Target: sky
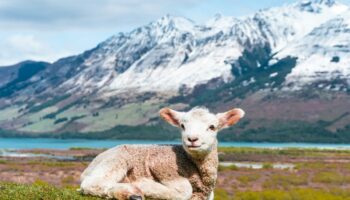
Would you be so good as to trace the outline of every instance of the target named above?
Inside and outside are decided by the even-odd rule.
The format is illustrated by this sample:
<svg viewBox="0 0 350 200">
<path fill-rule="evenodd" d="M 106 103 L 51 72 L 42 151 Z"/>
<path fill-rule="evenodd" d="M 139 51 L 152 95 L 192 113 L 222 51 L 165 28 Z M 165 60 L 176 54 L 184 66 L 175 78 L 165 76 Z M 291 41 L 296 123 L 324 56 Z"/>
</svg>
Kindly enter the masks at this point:
<svg viewBox="0 0 350 200">
<path fill-rule="evenodd" d="M 78 54 L 84 51 L 92 48 L 109 37 L 120 32 L 126 32 L 155 20 L 167 14 L 186 17 L 193 20 L 199 24 L 203 23 L 217 14 L 221 14 L 227 16 L 242 16 L 251 14 L 260 9 L 272 7 L 294 2 L 294 0 L 184 0 L 0 0 L 0 66 L 4 66 L 11 65 L 26 60 L 33 60 L 53 62 L 58 59 L 67 56 Z M 350 4 L 350 0 L 342 0 L 343 3 Z"/>
</svg>

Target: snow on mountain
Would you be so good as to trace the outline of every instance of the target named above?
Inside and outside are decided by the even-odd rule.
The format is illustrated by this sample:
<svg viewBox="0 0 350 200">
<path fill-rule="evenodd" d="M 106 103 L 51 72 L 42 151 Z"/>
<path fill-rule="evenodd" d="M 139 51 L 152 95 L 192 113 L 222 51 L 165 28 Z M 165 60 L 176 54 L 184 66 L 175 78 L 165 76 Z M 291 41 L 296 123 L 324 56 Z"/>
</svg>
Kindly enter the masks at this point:
<svg viewBox="0 0 350 200">
<path fill-rule="evenodd" d="M 348 9 L 346 5 L 330 0 L 303 0 L 293 4 L 261 11 L 256 14 L 253 19 L 259 22 L 259 27 L 262 31 L 268 40 L 269 44 L 273 47 L 275 51 L 278 51 L 291 43 L 298 40 L 307 34 L 316 27 Z"/>
<path fill-rule="evenodd" d="M 156 21 L 127 33 L 120 33 L 99 44 L 96 48 L 90 50 L 80 55 L 62 59 L 55 63 L 46 70 L 44 75 L 38 75 L 38 77 L 48 77 L 39 82 L 35 88 L 45 88 L 48 82 L 52 85 L 52 89 L 45 89 L 49 92 L 62 91 L 78 94 L 99 94 L 102 98 L 123 93 L 157 92 L 176 93 L 179 88 L 185 87 L 190 89 L 199 84 L 218 78 L 227 81 L 234 79 L 231 72 L 232 64 L 236 62 L 244 50 L 249 50 L 256 47 L 268 47 L 272 54 L 280 52 L 278 56 L 285 56 L 289 52 L 293 53 L 292 46 L 296 49 L 296 45 L 308 38 L 312 37 L 311 33 L 323 28 L 321 24 L 327 25 L 327 21 L 346 11 L 349 7 L 331 0 L 304 0 L 292 4 L 279 7 L 261 10 L 252 15 L 239 18 L 222 16 L 218 15 L 203 25 L 198 25 L 189 19 L 167 15 Z M 320 32 L 320 37 L 325 33 Z"/>
<path fill-rule="evenodd" d="M 350 10 L 347 11 L 326 22 L 320 26 L 315 28 L 306 36 L 299 41 L 290 45 L 277 54 L 278 57 L 283 57 L 287 55 L 293 56 L 298 58 L 298 62 L 297 65 L 287 77 L 285 85 L 290 85 L 292 89 L 296 90 L 306 85 L 312 84 L 316 82 L 328 82 L 336 80 L 339 81 L 332 86 L 334 90 L 346 90 L 346 85 L 350 85 L 350 56 L 349 58 L 350 50 Z M 330 87 L 328 84 L 320 83 L 317 86 L 321 88 L 326 87 Z"/>
</svg>

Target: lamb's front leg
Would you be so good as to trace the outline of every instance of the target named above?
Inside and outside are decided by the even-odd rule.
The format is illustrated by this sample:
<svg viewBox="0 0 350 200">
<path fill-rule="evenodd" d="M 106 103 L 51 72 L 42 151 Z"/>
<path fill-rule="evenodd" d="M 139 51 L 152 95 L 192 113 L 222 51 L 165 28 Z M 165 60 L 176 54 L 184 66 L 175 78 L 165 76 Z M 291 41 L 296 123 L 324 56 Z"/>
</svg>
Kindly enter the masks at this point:
<svg viewBox="0 0 350 200">
<path fill-rule="evenodd" d="M 177 178 L 173 180 L 169 181 L 167 181 L 157 182 L 151 179 L 145 178 L 144 178 L 132 183 L 134 185 L 141 190 L 145 197 L 148 198 L 154 199 L 171 200 L 188 200 L 191 198 L 192 194 L 192 187 L 190 183 L 187 179 L 180 177 Z"/>
<path fill-rule="evenodd" d="M 212 191 L 208 199 L 209 200 L 214 200 L 214 191 Z"/>
<path fill-rule="evenodd" d="M 120 168 L 120 169 L 109 172 L 105 174 L 101 173 L 83 177 L 81 185 L 81 192 L 85 194 L 102 197 L 113 198 L 120 200 L 144 200 L 144 197 L 142 191 L 131 183 L 122 182 L 127 172 L 127 168 Z"/>
</svg>

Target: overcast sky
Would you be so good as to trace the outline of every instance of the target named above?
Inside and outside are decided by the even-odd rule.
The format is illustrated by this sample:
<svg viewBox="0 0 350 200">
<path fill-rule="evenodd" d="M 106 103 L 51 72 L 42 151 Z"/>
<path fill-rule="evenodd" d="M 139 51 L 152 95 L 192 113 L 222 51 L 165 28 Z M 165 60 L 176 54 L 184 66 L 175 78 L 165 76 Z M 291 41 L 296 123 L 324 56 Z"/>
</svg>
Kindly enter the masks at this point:
<svg viewBox="0 0 350 200">
<path fill-rule="evenodd" d="M 211 18 L 217 13 L 230 16 L 238 16 L 247 15 L 261 9 L 293 2 L 293 0 L 190 0 L 0 0 L 0 47 L 2 48 L 0 52 L 0 65 L 10 65 L 21 61 L 30 59 L 47 61 L 52 62 L 61 57 L 80 53 L 85 50 L 92 48 L 112 35 L 122 31 L 128 31 L 157 19 L 167 14 L 178 16 L 183 16 L 193 20 L 200 24 Z M 350 0 L 342 0 L 342 2 L 350 3 Z"/>
</svg>

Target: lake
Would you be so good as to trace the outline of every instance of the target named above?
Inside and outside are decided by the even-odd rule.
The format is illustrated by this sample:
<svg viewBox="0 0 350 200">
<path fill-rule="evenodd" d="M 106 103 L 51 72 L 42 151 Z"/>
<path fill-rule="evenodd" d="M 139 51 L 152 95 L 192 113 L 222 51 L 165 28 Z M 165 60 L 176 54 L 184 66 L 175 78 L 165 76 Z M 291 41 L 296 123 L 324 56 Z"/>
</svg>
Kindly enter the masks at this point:
<svg viewBox="0 0 350 200">
<path fill-rule="evenodd" d="M 124 144 L 179 144 L 181 141 L 160 141 L 138 140 L 97 140 L 75 139 L 63 139 L 41 138 L 0 138 L 0 149 L 31 149 L 35 148 L 54 149 L 68 149 L 72 147 L 97 148 L 108 148 L 113 147 L 117 145 Z M 244 147 L 267 148 L 309 148 L 332 149 L 350 149 L 350 144 L 325 144 L 303 143 L 263 143 L 241 142 L 219 142 L 219 146 L 232 147 Z"/>
</svg>

